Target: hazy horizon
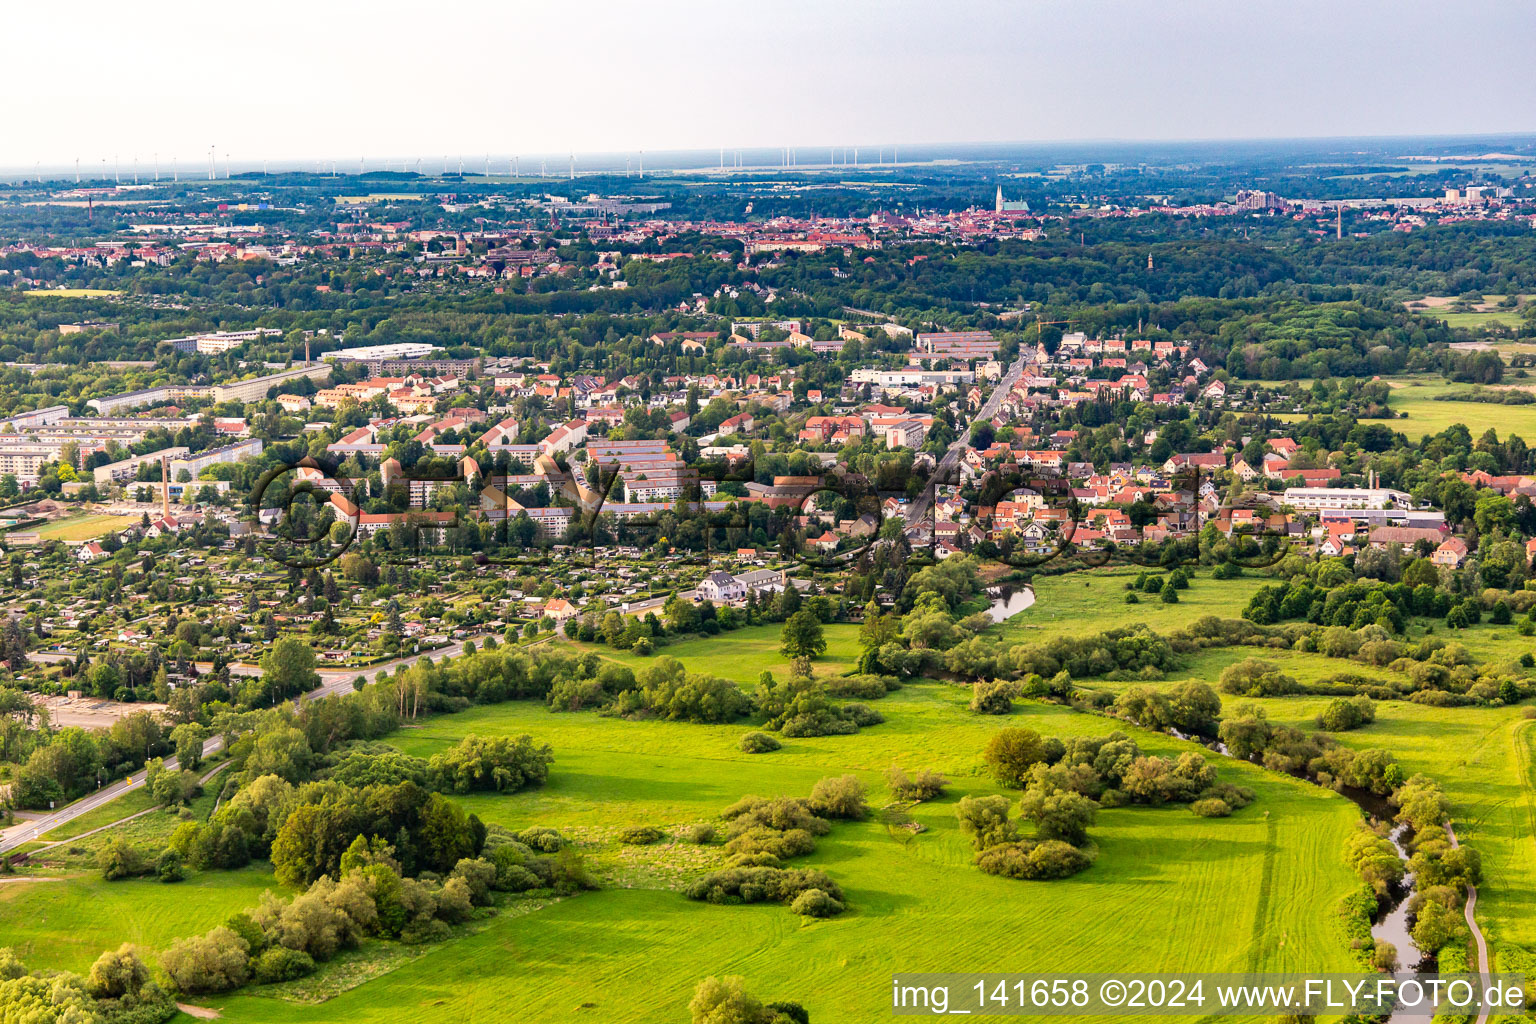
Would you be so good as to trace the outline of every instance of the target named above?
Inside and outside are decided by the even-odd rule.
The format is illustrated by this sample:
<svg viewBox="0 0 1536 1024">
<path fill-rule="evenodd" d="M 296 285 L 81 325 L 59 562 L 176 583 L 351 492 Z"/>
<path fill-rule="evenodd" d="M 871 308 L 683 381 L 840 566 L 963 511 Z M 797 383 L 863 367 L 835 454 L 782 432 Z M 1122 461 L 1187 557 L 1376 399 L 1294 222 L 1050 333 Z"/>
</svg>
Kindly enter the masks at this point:
<svg viewBox="0 0 1536 1024">
<path fill-rule="evenodd" d="M 65 170 L 154 164 L 206 169 L 210 144 L 239 167 L 261 162 L 355 161 L 362 156 L 483 161 L 483 156 L 708 152 L 799 146 L 801 163 L 825 163 L 828 145 L 860 147 L 860 163 L 878 147 L 958 147 L 1520 135 L 1536 129 L 1536 81 L 1517 73 L 1536 15 L 1515 0 L 1472 0 L 1449 15 L 1424 2 L 1290 0 L 1233 7 L 1218 0 L 1191 0 L 1172 12 L 1127 0 L 1045 1 L 1024 5 L 975 0 L 946 5 L 858 0 L 831 6 L 791 0 L 773 6 L 669 0 L 639 8 L 578 0 L 559 7 L 464 0 L 430 8 L 389 0 L 359 10 L 278 0 L 255 11 L 174 0 L 146 9 L 90 0 L 67 11 L 34 4 L 11 13 L 15 80 L 29 83 L 29 101 L 14 108 L 0 150 L 0 167 Z"/>
</svg>

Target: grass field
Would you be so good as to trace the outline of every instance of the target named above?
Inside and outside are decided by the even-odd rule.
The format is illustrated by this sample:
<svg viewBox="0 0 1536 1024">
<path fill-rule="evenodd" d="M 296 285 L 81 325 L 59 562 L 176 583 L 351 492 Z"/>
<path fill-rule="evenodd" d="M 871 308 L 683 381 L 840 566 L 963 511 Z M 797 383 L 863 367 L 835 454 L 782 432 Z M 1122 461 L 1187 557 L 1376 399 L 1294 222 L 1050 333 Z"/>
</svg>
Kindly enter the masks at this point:
<svg viewBox="0 0 1536 1024">
<path fill-rule="evenodd" d="M 1376 722 L 1353 732 L 1335 734 L 1340 742 L 1355 748 L 1380 747 L 1391 751 L 1410 773 L 1423 772 L 1440 782 L 1449 796 L 1458 837 L 1481 852 L 1485 882 L 1480 886 L 1477 916 L 1492 949 L 1520 947 L 1536 952 L 1536 724 L 1515 708 L 1431 708 L 1407 702 L 1379 702 Z M 1326 698 L 1272 698 L 1261 701 L 1272 720 L 1310 729 Z"/>
<path fill-rule="evenodd" d="M 1425 311 L 1430 315 L 1445 321 L 1449 327 L 1474 329 L 1492 325 L 1518 327 L 1524 322 L 1520 313 L 1510 310 L 1489 310 L 1487 311 L 1453 312 L 1443 311 Z"/>
<path fill-rule="evenodd" d="M 79 515 L 65 518 L 44 524 L 32 530 L 44 541 L 53 540 L 68 542 L 79 542 L 91 540 L 138 525 L 141 520 L 130 516 L 92 515 Z"/>
<path fill-rule="evenodd" d="M 106 882 L 95 875 L 76 876 L 63 881 L 0 883 L 0 946 L 11 946 L 30 967 L 86 971 L 100 953 L 128 941 L 152 951 L 166 948 L 174 939 L 209 929 L 237 911 L 256 904 L 263 889 L 277 887 L 269 870 L 253 867 L 238 871 L 196 873 L 181 883 L 163 884 L 151 878 Z"/>
<path fill-rule="evenodd" d="M 314 1008 L 251 993 L 208 1001 L 230 1019 L 251 1022 L 312 1021 L 661 1022 L 680 1021 L 696 982 L 709 974 L 741 973 L 762 997 L 802 1000 L 818 1021 L 867 1021 L 886 1016 L 892 970 L 1155 970 L 1176 962 L 1210 969 L 1347 969 L 1351 960 L 1334 908 L 1352 881 L 1338 851 L 1358 812 L 1346 800 L 1311 786 L 1220 758 L 1221 775 L 1255 787 L 1260 799 L 1228 820 L 1200 819 L 1181 807 L 1104 810 L 1092 832 L 1101 854 L 1092 869 L 1061 883 L 1023 883 L 980 874 L 952 814 L 958 796 L 997 791 L 979 768 L 978 752 L 993 729 L 1020 723 L 1057 735 L 1108 732 L 1115 723 L 1055 707 L 1028 705 L 1010 719 L 982 718 L 965 712 L 963 688 L 922 682 L 878 702 L 889 721 L 853 736 L 790 740 L 773 755 L 742 755 L 735 742 L 748 727 L 621 721 L 587 714 L 554 714 L 535 704 L 507 704 L 439 718 L 393 738 L 402 749 L 427 756 L 467 734 L 530 734 L 553 745 L 557 757 L 548 787 L 531 793 L 463 799 L 484 820 L 520 828 L 543 823 L 577 833 L 601 873 L 630 886 L 581 895 L 527 916 L 500 916 L 484 929 Z M 876 821 L 838 825 L 802 863 L 826 868 L 846 889 L 852 910 L 833 921 L 804 923 L 780 907 L 717 907 L 686 902 L 664 865 L 635 867 L 610 838 L 622 826 L 648 823 L 667 830 L 714 817 L 743 793 L 802 794 L 820 777 L 852 771 L 867 782 L 875 805 L 884 801 L 881 773 L 891 764 L 938 767 L 955 780 L 950 794 L 913 812 L 927 832 L 898 838 Z M 1140 733 L 1146 748 L 1167 753 L 1190 747 L 1165 736 Z M 668 846 L 646 849 L 664 859 Z"/>
<path fill-rule="evenodd" d="M 1401 387 L 1393 388 L 1388 402 L 1393 409 L 1408 413 L 1408 418 L 1385 422 L 1414 441 L 1426 434 L 1435 434 L 1454 424 L 1466 424 L 1476 438 L 1489 426 L 1495 426 L 1502 438 L 1514 433 L 1526 437 L 1536 437 L 1536 405 L 1516 406 L 1476 402 L 1436 401 L 1433 396 L 1449 392 L 1467 390 L 1467 385 L 1409 380 Z"/>
<path fill-rule="evenodd" d="M 1365 420 L 1360 422 L 1383 423 L 1414 441 L 1425 435 L 1436 434 L 1455 424 L 1464 424 L 1477 437 L 1491 424 L 1503 439 L 1513 433 L 1527 438 L 1536 436 L 1536 404 L 1521 406 L 1476 402 L 1434 400 L 1436 395 L 1467 390 L 1471 385 L 1451 383 L 1437 377 L 1401 377 L 1391 379 L 1395 385 L 1389 396 L 1389 404 L 1394 410 L 1408 413 L 1407 419 Z M 1285 420 L 1297 420 L 1305 417 L 1282 413 L 1278 418 Z"/>
<path fill-rule="evenodd" d="M 129 791 L 113 801 L 68 821 L 39 838 L 46 842 L 53 842 L 78 836 L 156 806 L 157 802 L 147 788 L 141 785 Z"/>
<path fill-rule="evenodd" d="M 991 632 L 1008 643 L 1034 643 L 1065 635 L 1079 634 L 1142 623 L 1161 633 L 1177 629 L 1205 615 L 1237 617 L 1253 593 L 1270 579 L 1255 572 L 1233 580 L 1212 580 L 1205 571 L 1193 575 L 1190 589 L 1180 591 L 1178 604 L 1163 604 L 1157 595 L 1140 594 L 1139 604 L 1125 604 L 1125 584 L 1134 580 L 1144 569 L 1116 567 L 1056 576 L 1039 576 L 1032 582 L 1037 596 L 1033 606 L 1010 618 Z"/>
<path fill-rule="evenodd" d="M 782 627 L 779 623 L 743 628 L 714 636 L 684 640 L 661 647 L 651 657 L 641 657 L 599 644 L 571 644 L 574 649 L 595 652 L 605 659 L 623 664 L 638 672 L 661 656 L 678 658 L 690 672 L 702 672 L 736 681 L 749 689 L 755 685 L 761 672 L 767 670 L 782 678 L 790 672 L 789 660 L 779 653 Z M 850 668 L 858 659 L 857 626 L 846 624 L 830 624 L 823 627 L 829 650 L 815 662 L 816 674 L 840 673 Z"/>
</svg>

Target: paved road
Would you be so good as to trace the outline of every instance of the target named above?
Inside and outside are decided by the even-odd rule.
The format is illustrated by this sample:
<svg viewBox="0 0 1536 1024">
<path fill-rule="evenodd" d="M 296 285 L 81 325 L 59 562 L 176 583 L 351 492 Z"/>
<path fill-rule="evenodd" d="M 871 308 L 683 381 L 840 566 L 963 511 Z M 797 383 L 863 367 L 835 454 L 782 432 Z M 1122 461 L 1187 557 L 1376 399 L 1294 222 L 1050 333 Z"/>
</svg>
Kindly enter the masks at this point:
<svg viewBox="0 0 1536 1024">
<path fill-rule="evenodd" d="M 63 824 L 109 803 L 144 783 L 144 772 L 141 770 L 35 820 L 23 822 L 0 832 L 0 854 L 32 841 Z M 353 680 L 360 675 L 370 682 L 385 672 L 392 672 L 399 667 L 413 665 L 423 657 L 431 657 L 435 660 L 462 655 L 465 641 L 457 641 L 443 648 L 399 658 L 366 668 L 318 670 L 321 685 L 299 698 L 305 701 L 351 692 Z M 216 736 L 205 742 L 203 757 L 208 757 L 222 749 L 223 739 Z M 260 676 L 260 668 L 247 665 L 231 665 L 231 672 L 238 675 Z M 74 658 L 69 653 L 50 657 L 49 652 L 35 652 L 28 657 L 40 661 Z M 164 761 L 165 769 L 175 770 L 179 764 L 173 755 Z"/>
<path fill-rule="evenodd" d="M 6 852 L 32 841 L 65 823 L 112 802 L 133 789 L 143 787 L 146 773 L 140 770 L 119 781 L 110 784 L 78 800 L 37 819 L 20 823 L 0 833 L 0 853 Z M 204 758 L 222 749 L 222 737 L 214 737 L 204 743 Z M 179 766 L 177 759 L 173 756 L 164 759 L 164 768 L 175 771 Z"/>
<path fill-rule="evenodd" d="M 936 486 L 957 469 L 961 457 L 969 445 L 969 428 L 952 443 L 936 466 L 930 478 L 931 483 L 907 506 L 905 518 L 908 528 L 923 523 L 934 501 Z M 1024 363 L 1021 356 L 1006 372 L 983 405 L 970 422 L 975 422 L 995 415 L 1014 384 L 1022 373 Z"/>
</svg>

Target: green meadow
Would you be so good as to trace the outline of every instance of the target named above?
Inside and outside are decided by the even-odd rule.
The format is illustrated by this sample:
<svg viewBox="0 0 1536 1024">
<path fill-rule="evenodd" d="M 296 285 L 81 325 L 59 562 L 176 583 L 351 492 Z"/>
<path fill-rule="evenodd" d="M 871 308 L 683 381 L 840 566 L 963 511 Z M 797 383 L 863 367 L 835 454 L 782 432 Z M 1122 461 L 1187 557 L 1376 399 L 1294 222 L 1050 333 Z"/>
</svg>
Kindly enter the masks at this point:
<svg viewBox="0 0 1536 1024">
<path fill-rule="evenodd" d="M 256 904 L 263 889 L 276 887 L 270 871 L 263 865 L 236 871 L 197 872 L 179 884 L 163 884 L 151 878 L 105 882 L 95 873 L 59 879 L 0 883 L 0 946 L 12 946 L 23 961 L 38 967 L 86 972 L 101 952 L 128 942 L 152 951 L 167 947 L 177 938 L 207 930 L 237 911 Z"/>
<path fill-rule="evenodd" d="M 683 1019 L 695 983 L 709 974 L 742 974 L 762 997 L 800 1000 L 819 1021 L 871 1020 L 888 1013 L 891 971 L 1154 970 L 1195 962 L 1210 970 L 1349 969 L 1352 960 L 1335 908 L 1353 882 L 1339 851 L 1359 812 L 1348 801 L 1312 786 L 1211 754 L 1223 778 L 1254 787 L 1258 801 L 1226 820 L 1199 819 L 1183 807 L 1106 809 L 1091 832 L 1100 853 L 1091 869 L 1063 882 L 1029 883 L 988 876 L 976 870 L 953 814 L 959 796 L 999 791 L 980 769 L 979 752 L 993 729 L 1022 724 L 1056 735 L 1108 732 L 1116 723 L 1057 707 L 1031 704 L 1001 720 L 970 715 L 966 689 L 932 682 L 910 686 L 877 703 L 889 721 L 853 736 L 790 740 L 772 755 L 743 755 L 736 743 L 747 727 L 625 721 L 519 703 L 476 709 L 396 734 L 395 745 L 424 757 L 468 734 L 531 734 L 555 749 L 556 762 L 547 787 L 524 794 L 461 798 L 483 820 L 516 828 L 542 823 L 575 835 L 605 887 L 522 915 L 500 915 L 480 932 L 439 947 L 317 1007 L 284 1001 L 259 989 L 207 1003 L 242 1021 L 564 1021 L 669 1022 Z M 671 842 L 636 849 L 614 841 L 619 828 L 648 823 L 675 835 L 747 793 L 802 795 L 823 776 L 853 772 L 867 784 L 876 807 L 886 801 L 882 773 L 891 765 L 938 768 L 954 780 L 949 794 L 910 813 L 926 831 L 914 836 L 875 820 L 837 824 L 815 852 L 794 862 L 828 870 L 846 890 L 851 911 L 831 921 L 802 921 L 779 906 L 721 907 L 689 902 L 676 889 L 718 861 L 718 849 Z M 1134 729 L 1146 749 L 1166 753 L 1198 747 Z"/>
<path fill-rule="evenodd" d="M 401 751 L 427 758 L 467 736 L 530 735 L 556 753 L 548 785 L 528 792 L 455 797 L 490 825 L 555 827 L 574 839 L 602 888 L 566 899 L 513 902 L 445 943 L 405 949 L 373 943 L 328 965 L 302 986 L 270 986 L 199 1000 L 232 1021 L 272 1024 L 506 1022 L 661 1024 L 685 1020 L 693 987 L 707 975 L 740 974 L 761 998 L 802 1001 L 817 1022 L 865 1021 L 888 1014 L 892 971 L 1154 971 L 1195 964 L 1208 971 L 1347 971 L 1356 965 L 1336 908 L 1357 883 L 1340 855 L 1360 812 L 1342 796 L 1172 738 L 1054 705 L 1025 702 L 1004 718 L 970 714 L 968 687 L 921 680 L 872 703 L 887 719 L 852 736 L 789 739 L 773 754 L 745 755 L 737 743 L 753 726 L 630 721 L 589 712 L 559 714 L 534 701 L 491 705 L 412 722 L 388 738 Z M 1149 753 L 1202 752 L 1225 780 L 1253 787 L 1258 799 L 1228 819 L 1199 819 L 1182 806 L 1103 809 L 1090 831 L 1098 859 L 1079 876 L 1052 882 L 1020 882 L 978 872 L 953 812 L 961 796 L 1002 792 L 983 769 L 979 754 L 993 731 L 1013 724 L 1060 736 L 1130 731 Z M 1490 941 L 1511 962 L 1536 945 L 1536 794 L 1536 730 L 1517 708 L 1440 709 L 1382 701 L 1376 724 L 1338 738 L 1353 747 L 1388 747 L 1408 769 L 1439 778 L 1451 798 L 1459 835 L 1482 852 L 1486 876 L 1477 911 Z M 952 780 L 947 794 L 895 817 L 840 823 L 795 865 L 826 869 L 846 891 L 850 910 L 833 920 L 802 920 L 779 906 L 726 907 L 690 902 L 680 890 L 724 859 L 719 845 L 694 846 L 680 837 L 745 794 L 804 795 L 822 777 L 852 773 L 865 783 L 874 809 L 889 803 L 883 774 L 892 766 L 938 769 Z M 126 939 L 153 953 L 252 904 L 274 883 L 264 864 L 233 873 L 197 872 L 186 883 L 101 882 L 89 868 L 101 834 L 58 848 L 50 866 L 67 880 L 0 884 L 0 942 L 49 965 L 79 970 Z M 1139 622 L 1166 633 L 1203 615 L 1236 616 L 1264 576 L 1217 582 L 1201 574 L 1173 606 L 1150 597 L 1126 606 L 1124 585 L 1141 570 L 1113 569 L 1036 580 L 1037 604 L 991 632 L 1001 640 L 1024 643 Z M 775 625 L 671 644 L 660 652 L 750 687 L 761 671 L 787 672 Z M 1158 687 L 1193 678 L 1215 683 L 1224 667 L 1246 656 L 1265 657 L 1307 682 L 1342 671 L 1385 678 L 1388 671 L 1301 652 L 1232 648 L 1201 651 Z M 1484 626 L 1457 634 L 1482 659 L 1505 660 L 1530 646 L 1512 628 Z M 1325 698 L 1275 698 L 1263 702 L 1273 719 L 1309 729 Z M 845 671 L 856 656 L 856 626 L 828 626 L 829 651 L 818 671 Z M 120 828 L 137 843 L 162 846 L 177 817 L 157 812 Z M 637 824 L 658 827 L 668 838 L 652 846 L 625 846 L 618 833 Z M 648 660 L 594 645 L 575 645 L 637 668 Z M 205 817 L 211 795 L 193 807 Z"/>
<path fill-rule="evenodd" d="M 1384 419 L 1361 419 L 1365 423 L 1381 423 L 1415 441 L 1426 435 L 1434 435 L 1454 425 L 1465 425 L 1476 438 L 1489 426 L 1493 426 L 1503 438 L 1515 433 L 1526 438 L 1536 436 L 1536 405 L 1509 405 L 1470 401 L 1438 401 L 1435 396 L 1470 390 L 1471 385 L 1448 382 L 1437 375 L 1388 377 L 1392 387 L 1388 399 L 1391 409 L 1407 417 Z M 1285 421 L 1299 421 L 1306 416 L 1282 412 L 1275 417 Z M 1503 345 L 1498 350 L 1507 354 L 1525 350 L 1523 345 Z"/>
<path fill-rule="evenodd" d="M 652 656 L 642 657 L 599 644 L 570 644 L 577 650 L 594 652 L 605 659 L 625 665 L 638 672 L 662 656 L 677 658 L 692 672 L 701 672 L 732 680 L 751 690 L 765 669 L 782 678 L 791 668 L 789 660 L 780 653 L 782 627 L 776 623 L 746 627 L 711 637 L 690 638 L 662 646 Z M 830 624 L 823 627 L 828 650 L 816 663 L 816 673 L 820 675 L 840 673 L 848 670 L 856 662 L 860 652 L 857 642 L 858 626 L 849 624 Z"/>
<path fill-rule="evenodd" d="M 1214 580 L 1204 573 L 1192 577 L 1191 587 L 1180 592 L 1177 604 L 1163 604 L 1158 595 L 1141 593 L 1137 604 L 1125 604 L 1126 586 L 1144 571 L 1168 575 L 1160 570 L 1118 567 L 1049 576 L 1037 576 L 1033 582 L 1036 598 L 1034 605 L 1005 621 L 991 632 L 1008 643 L 1035 643 L 1059 637 L 1143 624 L 1160 633 L 1174 631 L 1204 616 L 1237 617 L 1255 591 L 1270 580 L 1255 571 L 1233 580 Z"/>
</svg>

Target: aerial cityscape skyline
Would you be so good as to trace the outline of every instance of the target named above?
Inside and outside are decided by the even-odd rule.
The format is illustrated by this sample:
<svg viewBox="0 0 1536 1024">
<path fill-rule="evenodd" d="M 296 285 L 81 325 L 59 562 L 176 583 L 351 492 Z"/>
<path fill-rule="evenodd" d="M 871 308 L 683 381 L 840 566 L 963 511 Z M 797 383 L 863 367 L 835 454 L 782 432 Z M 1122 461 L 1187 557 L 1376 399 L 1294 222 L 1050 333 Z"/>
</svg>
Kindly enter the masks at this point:
<svg viewBox="0 0 1536 1024">
<path fill-rule="evenodd" d="M 13 87 L 0 144 L 0 1024 L 861 1024 L 902 1016 L 1257 1024 L 1536 1024 L 1536 257 L 1536 96 L 1529 0 L 1318 0 L 718 0 L 109 2 L 7 9 L 4 52 Z"/>
</svg>

